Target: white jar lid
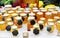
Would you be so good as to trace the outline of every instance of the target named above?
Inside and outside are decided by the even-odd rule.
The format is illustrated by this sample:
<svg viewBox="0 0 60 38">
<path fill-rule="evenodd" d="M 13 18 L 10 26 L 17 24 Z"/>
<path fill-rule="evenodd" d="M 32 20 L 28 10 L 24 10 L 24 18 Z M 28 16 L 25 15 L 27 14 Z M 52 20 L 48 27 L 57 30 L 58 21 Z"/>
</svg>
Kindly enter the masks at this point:
<svg viewBox="0 0 60 38">
<path fill-rule="evenodd" d="M 36 24 L 32 26 L 35 28 L 39 28 L 39 25 L 36 23 Z"/>
<path fill-rule="evenodd" d="M 56 22 L 59 23 L 60 23 L 60 19 L 59 21 Z"/>
<path fill-rule="evenodd" d="M 28 17 L 28 21 L 29 20 L 35 19 L 35 17 Z"/>
<path fill-rule="evenodd" d="M 33 10 L 33 12 L 38 12 L 40 10 Z"/>
<path fill-rule="evenodd" d="M 11 5 L 5 5 L 5 9 L 7 6 L 8 8 L 13 6 Z"/>
<path fill-rule="evenodd" d="M 14 23 L 12 22 L 8 22 L 8 25 L 12 25 Z"/>
<path fill-rule="evenodd" d="M 17 11 L 17 13 L 21 13 L 23 11 Z"/>
<path fill-rule="evenodd" d="M 6 19 L 9 21 L 12 19 L 10 18 Z"/>
<path fill-rule="evenodd" d="M 24 35 L 22 36 L 28 36 L 28 33 L 26 32 L 22 34 Z"/>
<path fill-rule="evenodd" d="M 20 8 L 20 6 L 16 6 L 16 8 Z"/>
<path fill-rule="evenodd" d="M 41 18 L 39 19 L 41 20 L 45 20 L 45 18 L 43 17 Z"/>
<path fill-rule="evenodd" d="M 53 21 L 53 19 L 48 19 L 48 21 Z"/>
<path fill-rule="evenodd" d="M 19 14 L 13 13 L 12 16 L 17 16 Z"/>
<path fill-rule="evenodd" d="M 59 16 L 54 16 L 55 19 L 59 19 Z"/>
<path fill-rule="evenodd" d="M 47 11 L 44 9 L 40 11 L 45 12 Z"/>
<path fill-rule="evenodd" d="M 54 14 L 55 14 L 59 13 L 56 11 L 51 12 Z"/>
<path fill-rule="evenodd" d="M 17 20 L 19 20 L 23 18 L 18 16 L 14 18 Z"/>
<path fill-rule="evenodd" d="M 31 8 L 25 8 L 25 10 L 31 10 Z"/>
<path fill-rule="evenodd" d="M 40 15 L 44 14 L 41 12 L 36 13 L 39 15 Z"/>
<path fill-rule="evenodd" d="M 26 13 L 22 13 L 22 14 L 19 15 L 21 16 L 27 16 L 27 14 Z"/>
<path fill-rule="evenodd" d="M 18 8 L 15 7 L 13 8 L 12 9 L 12 10 L 16 10 Z"/>
<path fill-rule="evenodd" d="M 9 16 L 9 14 L 5 14 L 2 16 Z"/>
<path fill-rule="evenodd" d="M 42 24 L 45 23 L 41 20 L 37 22 L 40 24 Z"/>
<path fill-rule="evenodd" d="M 39 9 L 44 10 L 46 8 L 41 8 Z"/>
<path fill-rule="evenodd" d="M 0 24 L 4 24 L 6 22 L 2 21 L 1 20 Z"/>
<path fill-rule="evenodd" d="M 18 26 L 14 25 L 10 28 L 15 29 L 17 29 L 17 27 Z"/>
<path fill-rule="evenodd" d="M 20 8 L 20 10 L 24 10 L 24 8 Z"/>
<path fill-rule="evenodd" d="M 30 11 L 29 10 L 25 10 L 24 12 L 29 13 Z"/>
<path fill-rule="evenodd" d="M 8 13 L 13 13 L 15 11 L 8 11 Z"/>
<path fill-rule="evenodd" d="M 32 12 L 28 14 L 30 15 L 28 16 L 32 16 L 36 15 Z"/>
<path fill-rule="evenodd" d="M 56 24 L 53 23 L 55 22 L 48 22 L 48 25 L 52 25 L 51 26 Z"/>
<path fill-rule="evenodd" d="M 46 15 L 51 15 L 52 13 L 51 12 L 47 12 Z"/>
<path fill-rule="evenodd" d="M 31 8 L 34 10 L 38 10 L 38 8 L 36 7 Z"/>
</svg>

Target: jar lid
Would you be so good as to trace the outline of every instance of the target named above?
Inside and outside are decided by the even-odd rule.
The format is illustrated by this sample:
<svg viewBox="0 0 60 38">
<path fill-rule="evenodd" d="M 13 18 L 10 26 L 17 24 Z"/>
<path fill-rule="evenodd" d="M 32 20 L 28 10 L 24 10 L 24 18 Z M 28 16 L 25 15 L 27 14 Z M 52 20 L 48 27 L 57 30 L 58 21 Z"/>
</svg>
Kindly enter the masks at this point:
<svg viewBox="0 0 60 38">
<path fill-rule="evenodd" d="M 14 23 L 12 22 L 8 22 L 8 25 L 12 25 Z"/>
<path fill-rule="evenodd" d="M 56 11 L 51 12 L 54 14 L 55 14 L 59 13 Z"/>
<path fill-rule="evenodd" d="M 47 12 L 46 15 L 51 15 L 52 13 L 51 12 Z"/>
<path fill-rule="evenodd" d="M 21 13 L 23 11 L 17 11 L 17 13 Z"/>
<path fill-rule="evenodd" d="M 39 25 L 36 23 L 36 24 L 32 26 L 35 28 L 39 28 Z"/>
<path fill-rule="evenodd" d="M 12 9 L 12 10 L 16 10 L 18 8 L 15 7 L 13 8 Z"/>
<path fill-rule="evenodd" d="M 48 19 L 48 21 L 53 21 L 53 19 Z"/>
<path fill-rule="evenodd" d="M 12 5 L 5 5 L 5 9 L 7 7 L 12 7 Z"/>
<path fill-rule="evenodd" d="M 13 13 L 12 16 L 17 16 L 19 14 Z"/>
<path fill-rule="evenodd" d="M 45 18 L 43 17 L 41 18 L 39 19 L 41 20 L 45 20 Z"/>
<path fill-rule="evenodd" d="M 35 17 L 28 17 L 28 21 L 29 20 L 35 19 Z"/>
<path fill-rule="evenodd" d="M 36 7 L 31 8 L 34 10 L 38 10 L 38 8 Z"/>
<path fill-rule="evenodd" d="M 22 34 L 25 36 L 28 36 L 28 33 L 26 32 Z"/>
<path fill-rule="evenodd" d="M 39 15 L 40 15 L 44 14 L 41 12 L 36 13 Z"/>
<path fill-rule="evenodd" d="M 28 14 L 30 15 L 28 16 L 32 16 L 36 15 L 32 12 Z"/>
<path fill-rule="evenodd" d="M 55 25 L 54 22 L 49 22 L 47 23 L 51 26 Z"/>
<path fill-rule="evenodd" d="M 21 13 L 20 16 L 27 16 L 27 14 L 25 13 Z"/>
<path fill-rule="evenodd" d="M 2 15 L 5 16 L 9 16 L 9 14 L 5 13 L 7 14 Z"/>
<path fill-rule="evenodd" d="M 12 19 L 10 18 L 6 19 L 9 21 Z"/>
<path fill-rule="evenodd" d="M 17 27 L 18 26 L 14 25 L 10 28 L 15 29 L 17 29 Z"/>
<path fill-rule="evenodd" d="M 6 22 L 2 21 L 1 20 L 0 24 L 4 24 Z"/>
<path fill-rule="evenodd" d="M 13 13 L 15 11 L 8 11 L 8 13 Z"/>
<path fill-rule="evenodd" d="M 37 22 L 40 24 L 42 24 L 45 23 L 41 20 Z"/>
<path fill-rule="evenodd" d="M 59 19 L 59 16 L 54 16 L 55 19 Z"/>
<path fill-rule="evenodd" d="M 40 10 L 33 10 L 33 12 L 38 12 Z"/>
<path fill-rule="evenodd" d="M 18 16 L 14 18 L 17 20 L 23 19 L 21 18 L 23 17 L 18 17 Z"/>
</svg>

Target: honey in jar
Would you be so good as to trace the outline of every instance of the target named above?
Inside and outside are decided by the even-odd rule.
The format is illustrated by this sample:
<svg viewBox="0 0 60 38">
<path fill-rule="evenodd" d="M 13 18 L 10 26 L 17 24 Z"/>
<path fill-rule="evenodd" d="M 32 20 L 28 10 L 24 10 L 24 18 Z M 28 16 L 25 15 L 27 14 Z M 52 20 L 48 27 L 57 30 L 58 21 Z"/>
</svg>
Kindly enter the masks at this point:
<svg viewBox="0 0 60 38">
<path fill-rule="evenodd" d="M 24 24 L 28 23 L 27 22 L 27 14 L 25 13 L 21 13 L 20 16 L 22 17 L 23 23 Z"/>
<path fill-rule="evenodd" d="M 33 34 L 38 35 L 40 31 L 39 25 L 37 24 L 36 23 L 33 27 Z"/>
<path fill-rule="evenodd" d="M 37 21 L 39 21 L 42 16 L 43 18 L 43 13 L 42 12 L 38 12 L 37 15 Z"/>
<path fill-rule="evenodd" d="M 35 17 L 28 17 L 28 19 L 27 30 L 30 31 L 30 30 L 36 22 L 35 19 Z"/>
<path fill-rule="evenodd" d="M 57 35 L 60 36 L 60 18 L 58 21 L 57 19 L 56 26 L 56 27 L 58 31 Z"/>
<path fill-rule="evenodd" d="M 43 30 L 44 26 L 44 22 L 41 20 L 39 21 L 38 22 L 38 23 L 40 30 Z"/>
<path fill-rule="evenodd" d="M 54 22 L 48 22 L 47 26 L 48 24 L 47 29 L 47 31 L 51 33 L 54 31 L 54 24 L 55 26 Z"/>
<path fill-rule="evenodd" d="M 0 21 L 0 30 L 4 31 L 6 27 L 5 21 Z"/>
<path fill-rule="evenodd" d="M 21 28 L 23 23 L 22 17 L 17 16 L 15 19 L 16 21 L 15 22 L 15 26 L 16 24 L 18 28 Z"/>
<path fill-rule="evenodd" d="M 51 12 L 47 12 L 45 15 L 46 20 L 47 19 L 52 18 L 52 13 Z"/>
</svg>

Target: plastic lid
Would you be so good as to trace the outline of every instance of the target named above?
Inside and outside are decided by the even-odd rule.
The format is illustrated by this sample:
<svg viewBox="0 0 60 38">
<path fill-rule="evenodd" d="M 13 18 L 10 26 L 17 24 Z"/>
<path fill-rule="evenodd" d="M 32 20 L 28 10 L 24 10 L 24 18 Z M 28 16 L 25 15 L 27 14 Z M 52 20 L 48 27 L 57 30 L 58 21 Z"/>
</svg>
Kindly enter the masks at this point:
<svg viewBox="0 0 60 38">
<path fill-rule="evenodd" d="M 5 7 L 12 7 L 12 5 L 5 5 Z"/>
<path fill-rule="evenodd" d="M 9 14 L 5 14 L 2 16 L 9 16 Z"/>
<path fill-rule="evenodd" d="M 47 12 L 46 15 L 51 15 L 52 13 L 51 12 Z"/>
<path fill-rule="evenodd" d="M 26 10 L 23 12 L 29 13 L 31 11 Z"/>
<path fill-rule="evenodd" d="M 41 12 L 36 13 L 39 15 L 40 15 L 44 14 Z"/>
<path fill-rule="evenodd" d="M 24 10 L 24 8 L 20 8 L 20 10 Z"/>
<path fill-rule="evenodd" d="M 40 11 L 45 12 L 47 11 L 44 9 Z"/>
<path fill-rule="evenodd" d="M 44 10 L 46 8 L 41 8 L 39 9 Z"/>
<path fill-rule="evenodd" d="M 34 16 L 35 14 L 31 12 L 30 14 L 29 12 L 29 16 Z"/>
<path fill-rule="evenodd" d="M 59 19 L 59 16 L 54 16 L 55 19 Z"/>
<path fill-rule="evenodd" d="M 16 21 L 17 20 L 23 19 L 20 17 L 15 17 Z"/>
<path fill-rule="evenodd" d="M 54 14 L 55 14 L 59 13 L 56 11 L 51 12 Z"/>
<path fill-rule="evenodd" d="M 0 24 L 4 24 L 6 22 L 2 21 L 1 20 Z"/>
<path fill-rule="evenodd" d="M 13 13 L 12 16 L 17 16 L 19 14 Z"/>
<path fill-rule="evenodd" d="M 40 10 L 33 10 L 33 12 L 38 12 Z"/>
<path fill-rule="evenodd" d="M 28 14 L 25 13 L 23 13 L 19 15 L 23 16 L 26 16 Z"/>
<path fill-rule="evenodd" d="M 28 17 L 28 21 L 29 20 L 35 19 L 35 17 Z"/>
<path fill-rule="evenodd" d="M 45 18 L 43 17 L 41 18 L 39 19 L 41 20 L 45 20 Z"/>
<path fill-rule="evenodd" d="M 40 24 L 43 24 L 43 21 L 41 20 L 37 22 Z"/>
<path fill-rule="evenodd" d="M 39 10 L 38 9 L 37 7 L 35 7 L 31 9 L 35 10 Z"/>
<path fill-rule="evenodd" d="M 8 13 L 13 13 L 15 11 L 8 11 Z"/>
<path fill-rule="evenodd" d="M 39 28 L 39 25 L 36 23 L 36 24 L 32 26 L 35 28 Z"/>
<path fill-rule="evenodd" d="M 8 22 L 8 25 L 12 25 L 14 23 L 12 22 Z"/>
<path fill-rule="evenodd" d="M 17 27 L 18 26 L 14 25 L 10 28 L 15 29 L 17 29 Z"/>
<path fill-rule="evenodd" d="M 18 8 L 15 7 L 13 8 L 12 9 L 12 10 L 16 10 Z"/>
<path fill-rule="evenodd" d="M 6 19 L 9 21 L 12 19 L 10 18 Z"/>
<path fill-rule="evenodd" d="M 25 8 L 25 10 L 31 10 L 31 8 Z"/>
<path fill-rule="evenodd" d="M 48 24 L 52 26 L 53 25 L 55 25 L 54 22 L 48 22 Z"/>
<path fill-rule="evenodd" d="M 53 21 L 53 19 L 48 19 L 48 21 Z"/>
<path fill-rule="evenodd" d="M 17 13 L 23 12 L 21 11 L 17 11 Z"/>
</svg>

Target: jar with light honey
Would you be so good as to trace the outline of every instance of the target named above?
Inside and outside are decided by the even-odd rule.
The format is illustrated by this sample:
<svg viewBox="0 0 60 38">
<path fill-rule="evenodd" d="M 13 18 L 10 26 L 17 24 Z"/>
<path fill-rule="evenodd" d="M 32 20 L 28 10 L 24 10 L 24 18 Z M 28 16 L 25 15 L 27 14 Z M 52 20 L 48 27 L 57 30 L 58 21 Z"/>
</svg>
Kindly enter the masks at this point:
<svg viewBox="0 0 60 38">
<path fill-rule="evenodd" d="M 37 21 L 39 21 L 42 16 L 43 18 L 43 13 L 41 12 L 37 12 Z"/>
<path fill-rule="evenodd" d="M 32 27 L 33 29 L 33 26 L 36 22 L 35 17 L 30 17 L 32 16 L 28 17 L 28 20 L 27 29 L 29 32 Z"/>
<path fill-rule="evenodd" d="M 57 35 L 60 36 L 60 20 L 59 18 L 56 22 L 56 27 L 58 31 Z"/>
<path fill-rule="evenodd" d="M 54 22 L 49 22 L 47 23 L 48 27 L 47 25 L 47 31 L 51 33 L 54 31 L 54 26 L 55 26 Z"/>
<path fill-rule="evenodd" d="M 28 23 L 27 22 L 27 14 L 25 13 L 21 13 L 20 16 L 22 17 L 23 23 L 24 24 Z"/>
<path fill-rule="evenodd" d="M 37 24 L 36 23 L 33 27 L 33 34 L 38 35 L 40 31 L 39 25 Z"/>
<path fill-rule="evenodd" d="M 40 20 L 44 22 L 44 26 L 45 25 L 47 21 L 45 17 L 41 17 Z"/>
<path fill-rule="evenodd" d="M 15 19 L 15 25 L 19 28 L 21 28 L 23 23 L 22 17 L 17 16 Z"/>
<path fill-rule="evenodd" d="M 6 27 L 5 21 L 0 21 L 0 30 L 4 31 Z"/>
<path fill-rule="evenodd" d="M 39 22 L 38 20 L 38 23 L 40 30 L 43 30 L 44 26 L 44 21 L 40 20 Z"/>
</svg>

